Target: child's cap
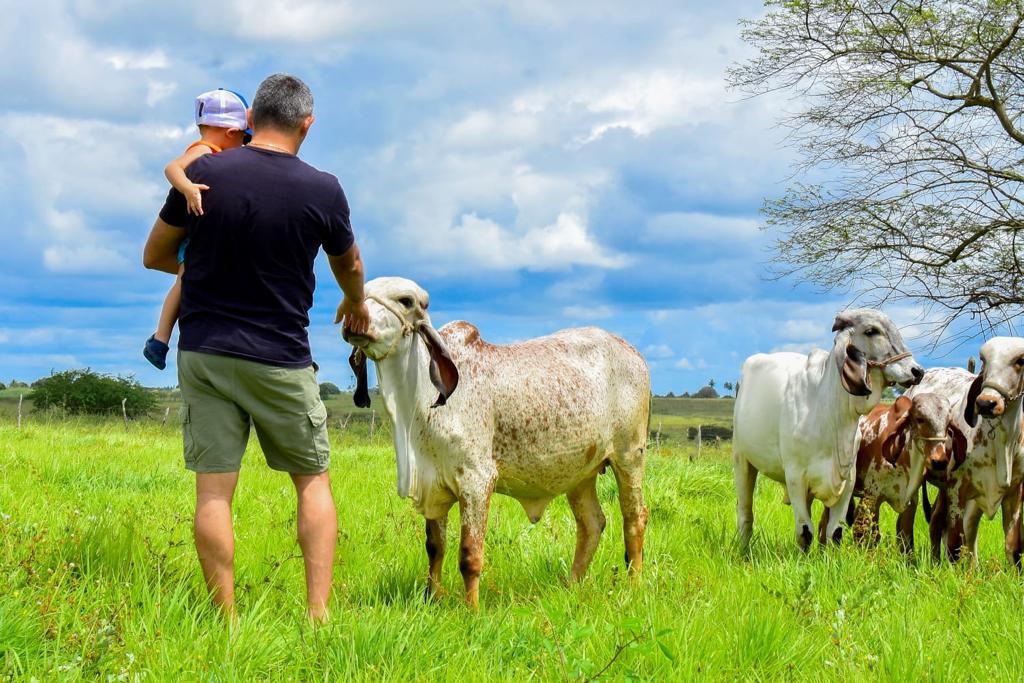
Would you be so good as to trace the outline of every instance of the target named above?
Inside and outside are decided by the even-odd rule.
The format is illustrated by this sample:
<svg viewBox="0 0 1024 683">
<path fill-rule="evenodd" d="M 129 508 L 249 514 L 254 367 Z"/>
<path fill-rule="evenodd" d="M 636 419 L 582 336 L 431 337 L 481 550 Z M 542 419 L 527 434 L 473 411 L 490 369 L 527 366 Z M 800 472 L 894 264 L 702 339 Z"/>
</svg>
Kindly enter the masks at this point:
<svg viewBox="0 0 1024 683">
<path fill-rule="evenodd" d="M 206 125 L 224 128 L 235 128 L 251 135 L 252 131 L 248 128 L 247 113 L 248 105 L 245 99 L 238 93 L 223 88 L 203 93 L 195 99 L 195 121 L 197 125 Z"/>
</svg>

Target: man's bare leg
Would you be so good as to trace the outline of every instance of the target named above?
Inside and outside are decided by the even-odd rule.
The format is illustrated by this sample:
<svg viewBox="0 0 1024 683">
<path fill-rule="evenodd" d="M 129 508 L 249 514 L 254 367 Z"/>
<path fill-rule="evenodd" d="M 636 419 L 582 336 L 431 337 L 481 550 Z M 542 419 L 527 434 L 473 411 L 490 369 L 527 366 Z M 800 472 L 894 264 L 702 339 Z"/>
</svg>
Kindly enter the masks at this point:
<svg viewBox="0 0 1024 683">
<path fill-rule="evenodd" d="M 315 622 L 327 621 L 327 606 L 332 582 L 334 558 L 337 540 L 337 517 L 329 480 L 328 472 L 315 475 L 291 475 L 297 491 L 298 527 L 298 538 L 304 559 L 307 588 L 308 617 Z"/>
<path fill-rule="evenodd" d="M 226 473 L 196 473 L 196 507 L 194 523 L 195 544 L 207 587 L 215 605 L 219 607 L 222 613 L 230 618 L 234 618 L 235 604 L 233 567 L 234 544 L 231 507 L 233 495 L 238 479 L 238 472 Z"/>
</svg>

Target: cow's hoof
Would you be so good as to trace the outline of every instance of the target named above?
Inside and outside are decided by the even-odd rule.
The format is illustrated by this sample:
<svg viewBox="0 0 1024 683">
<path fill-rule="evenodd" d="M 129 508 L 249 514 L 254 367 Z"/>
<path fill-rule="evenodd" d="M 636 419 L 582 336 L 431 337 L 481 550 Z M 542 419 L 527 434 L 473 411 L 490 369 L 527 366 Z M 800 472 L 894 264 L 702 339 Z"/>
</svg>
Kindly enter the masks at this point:
<svg viewBox="0 0 1024 683">
<path fill-rule="evenodd" d="M 808 552 L 813 540 L 813 535 L 811 531 L 807 526 L 803 526 L 801 532 L 798 544 L 800 548 L 804 553 Z"/>
<path fill-rule="evenodd" d="M 842 527 L 838 527 L 833 533 L 831 539 L 833 543 L 837 544 L 841 543 L 842 539 L 843 533 Z"/>
</svg>

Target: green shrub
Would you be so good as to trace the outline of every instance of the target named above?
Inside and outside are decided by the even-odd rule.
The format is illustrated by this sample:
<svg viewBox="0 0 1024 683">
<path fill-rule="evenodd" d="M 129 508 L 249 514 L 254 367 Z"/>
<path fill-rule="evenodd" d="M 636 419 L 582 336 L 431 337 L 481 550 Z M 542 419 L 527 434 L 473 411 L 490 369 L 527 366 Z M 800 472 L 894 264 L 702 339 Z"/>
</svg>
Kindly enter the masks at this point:
<svg viewBox="0 0 1024 683">
<path fill-rule="evenodd" d="M 322 400 L 325 400 L 332 396 L 339 395 L 343 392 L 333 383 L 329 382 L 324 382 L 319 385 L 320 396 Z"/>
<path fill-rule="evenodd" d="M 120 412 L 122 400 L 126 399 L 125 409 L 129 417 L 139 417 L 156 407 L 156 399 L 152 392 L 139 384 L 133 377 L 108 376 L 85 369 L 60 372 L 37 381 L 30 396 L 37 411 L 60 407 L 70 414 L 86 414 L 103 415 Z"/>
<path fill-rule="evenodd" d="M 719 395 L 712 385 L 708 385 L 698 390 L 693 396 L 696 398 L 719 398 Z"/>
</svg>

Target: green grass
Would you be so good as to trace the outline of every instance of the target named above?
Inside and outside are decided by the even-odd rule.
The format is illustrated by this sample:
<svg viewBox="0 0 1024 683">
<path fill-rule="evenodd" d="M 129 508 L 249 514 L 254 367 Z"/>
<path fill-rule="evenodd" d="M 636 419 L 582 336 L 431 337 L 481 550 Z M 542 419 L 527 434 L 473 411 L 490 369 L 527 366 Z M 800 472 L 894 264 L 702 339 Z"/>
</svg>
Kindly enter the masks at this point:
<svg viewBox="0 0 1024 683">
<path fill-rule="evenodd" d="M 237 571 L 240 624 L 231 632 L 209 609 L 191 544 L 192 478 L 182 467 L 180 437 L 172 426 L 95 420 L 43 421 L 36 415 L 18 432 L 9 420 L 0 424 L 0 678 L 51 680 L 508 680 L 584 680 L 606 667 L 606 680 L 908 680 L 1017 679 L 1023 630 L 1021 578 L 1003 564 L 998 523 L 982 524 L 982 569 L 930 565 L 924 558 L 925 529 L 919 524 L 917 562 L 906 562 L 894 549 L 891 513 L 882 520 L 886 538 L 877 551 L 845 546 L 802 556 L 792 544 L 792 521 L 778 485 L 764 480 L 758 488 L 756 534 L 751 558 L 741 557 L 732 546 L 734 501 L 727 448 L 692 463 L 684 451 L 669 449 L 649 459 L 646 492 L 650 516 L 643 577 L 631 582 L 624 573 L 622 536 L 612 476 L 601 477 L 599 491 L 609 522 L 587 580 L 572 589 L 564 586 L 576 534 L 565 500 L 556 500 L 539 523 L 531 527 L 515 500 L 496 496 L 488 532 L 480 611 L 473 615 L 462 604 L 452 519 L 444 579 L 448 592 L 432 605 L 421 600 L 426 570 L 422 519 L 394 493 L 394 459 L 386 436 L 333 432 L 332 478 L 341 527 L 330 626 L 313 631 L 304 624 L 302 567 L 295 538 L 294 495 L 286 477 L 267 470 L 255 445 L 247 455 L 236 500 Z"/>
</svg>

